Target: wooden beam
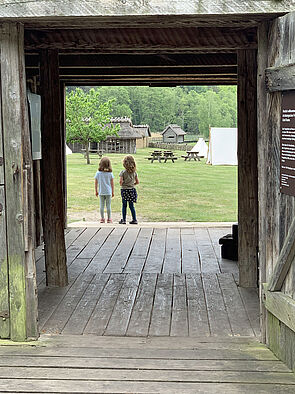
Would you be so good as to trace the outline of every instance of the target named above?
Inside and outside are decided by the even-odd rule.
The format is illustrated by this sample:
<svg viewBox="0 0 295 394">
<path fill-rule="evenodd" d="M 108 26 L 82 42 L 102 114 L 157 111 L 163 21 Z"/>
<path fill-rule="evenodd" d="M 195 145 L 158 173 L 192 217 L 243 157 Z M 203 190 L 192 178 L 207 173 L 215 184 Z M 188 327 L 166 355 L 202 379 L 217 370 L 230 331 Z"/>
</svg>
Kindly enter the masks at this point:
<svg viewBox="0 0 295 394">
<path fill-rule="evenodd" d="M 245 287 L 257 287 L 258 242 L 258 180 L 257 157 L 257 73 L 256 50 L 244 50 L 238 52 L 238 207 L 239 241 L 238 249 L 239 259 L 239 276 L 240 286 Z"/>
<path fill-rule="evenodd" d="M 175 67 L 171 68 L 169 67 L 158 69 L 160 68 L 132 68 L 110 69 L 81 68 L 66 68 L 60 69 L 60 77 L 85 76 L 101 77 L 138 76 L 185 76 L 205 76 L 216 75 L 218 76 L 237 75 L 237 66 L 225 67 L 206 67 L 181 67 L 177 68 Z"/>
<path fill-rule="evenodd" d="M 264 290 L 264 302 L 266 309 L 276 317 L 293 331 L 295 332 L 295 301 L 291 297 L 280 292 L 272 292 L 268 290 L 268 287 L 265 283 Z"/>
<path fill-rule="evenodd" d="M 46 282 L 48 286 L 66 286 L 68 282 L 64 233 L 64 204 L 62 184 L 63 174 L 61 135 L 61 115 L 60 92 L 60 86 L 58 70 L 58 52 L 55 50 L 41 50 L 41 63 L 40 74 L 42 97 L 42 201 L 43 227 L 45 250 L 46 276 Z"/>
<path fill-rule="evenodd" d="M 286 238 L 285 238 L 283 246 L 280 253 L 272 275 L 269 281 L 268 290 L 271 291 L 277 291 L 281 290 L 281 288 L 295 257 L 295 218 L 294 218 L 290 227 Z"/>
<path fill-rule="evenodd" d="M 161 81 L 156 82 L 152 81 L 140 81 L 136 82 L 137 86 L 163 87 L 174 87 L 180 85 L 188 85 L 208 86 L 231 85 L 237 85 L 237 81 L 236 79 L 229 81 L 230 80 L 223 81 L 225 80 L 220 80 L 214 79 L 216 80 L 210 82 L 202 80 L 194 81 Z M 96 86 L 98 85 L 97 81 L 93 80 L 65 80 L 65 86 Z M 134 86 L 134 81 L 129 81 L 123 80 L 125 81 L 116 82 L 117 85 L 122 86 Z M 101 86 L 114 86 L 114 82 L 110 81 L 100 81 L 99 84 Z"/>
<path fill-rule="evenodd" d="M 295 90 L 295 64 L 292 64 L 279 67 L 275 67 L 269 68 L 265 70 L 266 86 L 269 92 L 282 91 Z"/>
<path fill-rule="evenodd" d="M 210 53 L 184 54 L 167 54 L 163 55 L 159 54 L 149 55 L 144 54 L 138 55 L 128 54 L 103 54 L 103 55 L 89 53 L 77 54 L 76 51 L 69 54 L 59 54 L 59 68 L 100 68 L 105 69 L 109 68 L 113 69 L 120 68 L 143 68 L 152 67 L 150 68 L 181 67 L 200 67 L 209 66 L 213 67 L 228 66 L 233 66 L 237 65 L 237 57 L 235 53 Z M 26 66 L 28 69 L 33 68 L 39 68 L 40 61 L 38 53 L 26 55 Z"/>
<path fill-rule="evenodd" d="M 99 53 L 115 52 L 120 53 L 139 53 L 147 51 L 184 52 L 202 50 L 224 50 L 253 49 L 257 48 L 257 44 L 256 29 L 251 28 L 242 30 L 233 28 L 210 28 L 193 27 L 189 28 L 159 28 L 155 29 L 143 28 L 119 28 L 68 30 L 59 29 L 50 31 L 28 30 L 25 33 L 25 45 L 27 50 L 46 49 L 76 50 L 84 49 L 94 49 Z"/>
<path fill-rule="evenodd" d="M 23 27 L 15 23 L 5 23 L 1 26 L 0 35 L 1 71 L 1 88 L 3 140 L 4 160 L 5 193 L 6 215 L 7 254 L 9 285 L 10 339 L 17 341 L 23 341 L 27 338 L 26 325 L 26 275 L 24 243 L 23 180 L 22 139 L 22 128 L 23 124 L 22 117 L 22 100 L 23 100 L 20 82 L 22 77 L 22 72 L 20 60 L 20 43 L 21 45 Z"/>
</svg>

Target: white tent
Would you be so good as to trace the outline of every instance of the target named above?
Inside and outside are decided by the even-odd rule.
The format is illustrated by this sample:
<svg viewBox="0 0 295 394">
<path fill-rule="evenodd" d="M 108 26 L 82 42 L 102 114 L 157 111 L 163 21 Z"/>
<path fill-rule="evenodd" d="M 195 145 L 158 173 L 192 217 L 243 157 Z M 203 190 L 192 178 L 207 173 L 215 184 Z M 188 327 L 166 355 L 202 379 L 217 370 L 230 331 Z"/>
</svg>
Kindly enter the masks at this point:
<svg viewBox="0 0 295 394">
<path fill-rule="evenodd" d="M 68 155 L 72 154 L 72 150 L 66 145 L 66 155 Z"/>
<path fill-rule="evenodd" d="M 209 148 L 207 164 L 218 165 L 237 165 L 237 128 L 213 128 L 213 126 L 210 130 L 209 141 Z"/>
<path fill-rule="evenodd" d="M 204 139 L 205 138 L 199 138 L 196 144 L 191 150 L 193 152 L 198 152 L 198 156 L 207 158 L 208 152 L 208 147 Z"/>
</svg>

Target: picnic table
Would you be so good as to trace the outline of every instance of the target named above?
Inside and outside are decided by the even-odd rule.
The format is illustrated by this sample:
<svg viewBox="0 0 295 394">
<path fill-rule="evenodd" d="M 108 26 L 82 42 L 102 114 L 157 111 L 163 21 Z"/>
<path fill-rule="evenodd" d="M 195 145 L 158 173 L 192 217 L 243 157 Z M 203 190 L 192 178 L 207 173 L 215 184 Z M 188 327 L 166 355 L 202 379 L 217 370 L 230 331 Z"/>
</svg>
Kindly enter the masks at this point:
<svg viewBox="0 0 295 394">
<path fill-rule="evenodd" d="M 163 159 L 165 164 L 168 161 L 166 160 L 170 160 L 174 163 L 175 160 L 177 160 L 177 158 L 172 151 L 164 151 L 163 154 L 162 161 Z"/>
<path fill-rule="evenodd" d="M 152 156 L 145 158 L 151 161 L 152 164 L 156 159 L 159 163 L 160 162 L 163 160 L 165 164 L 168 160 L 170 160 L 174 163 L 177 158 L 172 151 L 160 151 L 156 150 L 150 153 L 150 155 Z"/>
<path fill-rule="evenodd" d="M 183 155 L 184 161 L 189 161 L 193 159 L 195 161 L 200 161 L 200 157 L 198 155 L 199 152 L 193 151 L 186 151 L 186 155 Z"/>
<path fill-rule="evenodd" d="M 147 159 L 151 161 L 152 164 L 155 160 L 156 160 L 160 162 L 161 162 L 162 155 L 162 151 L 154 150 L 156 151 L 151 152 L 150 154 L 151 156 L 147 158 Z"/>
</svg>

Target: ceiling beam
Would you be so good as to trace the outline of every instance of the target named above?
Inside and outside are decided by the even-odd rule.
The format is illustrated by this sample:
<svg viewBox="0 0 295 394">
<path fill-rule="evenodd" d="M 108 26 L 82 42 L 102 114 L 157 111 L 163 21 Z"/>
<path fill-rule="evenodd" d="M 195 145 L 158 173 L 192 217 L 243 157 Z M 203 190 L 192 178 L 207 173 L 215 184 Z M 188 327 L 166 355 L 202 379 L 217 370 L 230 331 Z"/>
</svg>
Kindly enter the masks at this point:
<svg viewBox="0 0 295 394">
<path fill-rule="evenodd" d="M 237 75 L 237 69 L 236 65 L 231 67 L 205 67 L 176 68 L 168 68 L 170 67 L 160 69 L 148 68 L 136 69 L 138 68 L 116 69 L 106 69 L 80 68 L 76 69 L 72 68 L 66 69 L 60 69 L 60 77 L 75 76 L 81 76 L 110 77 L 115 76 L 113 77 L 135 76 L 139 77 L 144 76 L 158 76 L 165 75 L 174 76 L 185 75 L 183 76 L 189 75 L 193 76 L 198 75 L 200 76 L 205 75 L 225 75 L 232 74 Z"/>
<path fill-rule="evenodd" d="M 65 50 L 94 49 L 99 53 L 108 53 L 112 52 L 121 53 L 139 53 L 147 51 L 164 52 L 182 52 L 204 50 L 232 50 L 257 48 L 257 36 L 255 28 L 246 29 L 224 28 L 211 27 L 213 28 L 191 27 L 193 28 L 157 28 L 153 29 L 147 28 L 126 28 L 122 29 L 118 28 L 90 30 L 92 29 L 70 30 L 66 30 L 59 29 L 51 31 L 29 30 L 25 30 L 25 48 L 28 50 L 42 49 L 47 48 Z"/>
<path fill-rule="evenodd" d="M 224 53 L 192 54 L 181 54 L 143 55 L 107 54 L 102 55 L 92 54 L 77 54 L 73 53 L 68 55 L 60 54 L 59 57 L 59 64 L 60 68 L 85 68 L 126 68 L 131 67 L 144 68 L 148 67 L 161 68 L 169 66 L 170 67 L 197 67 L 212 66 L 210 67 L 230 66 L 237 65 L 237 57 L 235 53 Z M 39 54 L 26 54 L 26 67 L 30 68 L 39 67 Z"/>
</svg>

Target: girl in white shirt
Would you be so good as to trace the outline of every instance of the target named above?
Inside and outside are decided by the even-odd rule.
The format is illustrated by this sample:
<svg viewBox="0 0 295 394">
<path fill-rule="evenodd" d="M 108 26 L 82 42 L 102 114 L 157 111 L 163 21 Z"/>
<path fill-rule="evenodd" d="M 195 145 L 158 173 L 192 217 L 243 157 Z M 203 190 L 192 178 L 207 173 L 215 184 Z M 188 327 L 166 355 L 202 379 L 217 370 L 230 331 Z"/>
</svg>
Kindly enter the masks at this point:
<svg viewBox="0 0 295 394">
<path fill-rule="evenodd" d="M 100 161 L 98 170 L 95 176 L 95 193 L 98 198 L 98 194 L 100 198 L 100 213 L 101 217 L 100 222 L 105 224 L 104 212 L 104 208 L 106 204 L 107 211 L 107 223 L 112 223 L 111 214 L 111 198 L 114 197 L 114 180 L 113 182 L 114 177 L 112 171 L 111 163 L 109 157 L 103 157 Z"/>
</svg>

